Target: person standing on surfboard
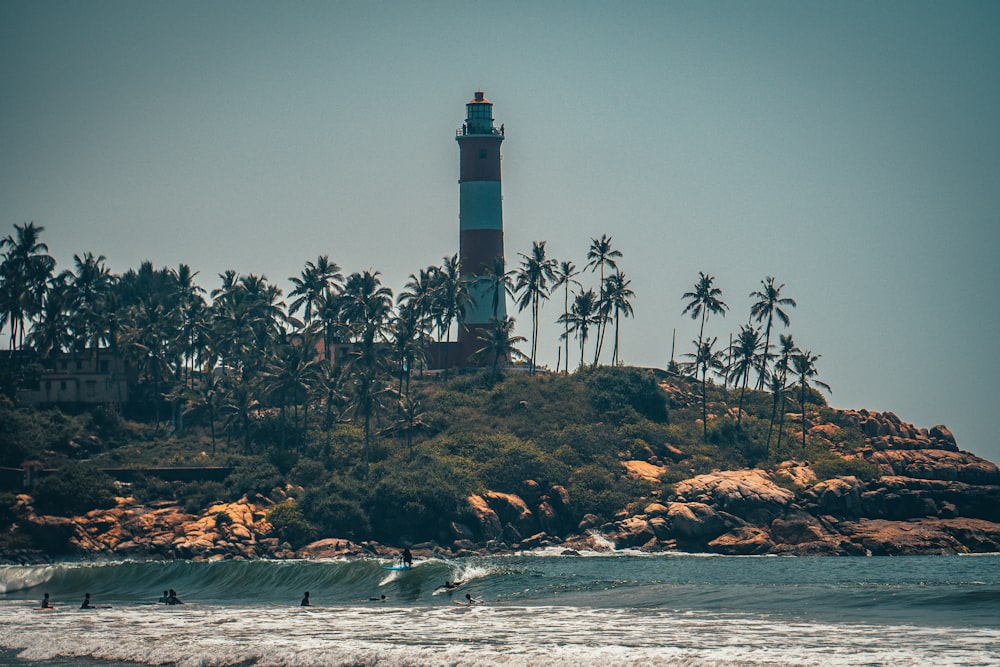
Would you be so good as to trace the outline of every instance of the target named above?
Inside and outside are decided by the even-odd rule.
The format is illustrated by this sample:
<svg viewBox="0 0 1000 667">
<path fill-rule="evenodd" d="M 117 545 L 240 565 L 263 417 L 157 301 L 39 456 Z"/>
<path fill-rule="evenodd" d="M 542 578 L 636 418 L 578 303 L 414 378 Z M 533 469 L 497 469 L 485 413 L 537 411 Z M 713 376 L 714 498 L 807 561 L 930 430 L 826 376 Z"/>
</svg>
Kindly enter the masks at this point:
<svg viewBox="0 0 1000 667">
<path fill-rule="evenodd" d="M 408 548 L 404 548 L 402 555 L 402 562 L 405 567 L 412 567 L 413 559 L 412 554 Z"/>
<path fill-rule="evenodd" d="M 300 606 L 313 606 L 310 600 L 310 592 L 306 591 L 302 600 L 300 604 Z"/>
</svg>

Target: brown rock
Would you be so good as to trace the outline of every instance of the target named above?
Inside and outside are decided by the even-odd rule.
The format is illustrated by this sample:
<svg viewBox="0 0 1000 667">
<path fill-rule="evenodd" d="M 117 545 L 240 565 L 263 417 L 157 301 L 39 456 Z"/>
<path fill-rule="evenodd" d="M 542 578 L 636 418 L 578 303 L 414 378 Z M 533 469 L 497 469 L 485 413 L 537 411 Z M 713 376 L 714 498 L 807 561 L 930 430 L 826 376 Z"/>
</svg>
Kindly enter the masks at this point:
<svg viewBox="0 0 1000 667">
<path fill-rule="evenodd" d="M 774 545 L 765 530 L 750 526 L 741 526 L 709 542 L 708 547 L 714 552 L 729 555 L 755 555 L 768 553 Z"/>
</svg>

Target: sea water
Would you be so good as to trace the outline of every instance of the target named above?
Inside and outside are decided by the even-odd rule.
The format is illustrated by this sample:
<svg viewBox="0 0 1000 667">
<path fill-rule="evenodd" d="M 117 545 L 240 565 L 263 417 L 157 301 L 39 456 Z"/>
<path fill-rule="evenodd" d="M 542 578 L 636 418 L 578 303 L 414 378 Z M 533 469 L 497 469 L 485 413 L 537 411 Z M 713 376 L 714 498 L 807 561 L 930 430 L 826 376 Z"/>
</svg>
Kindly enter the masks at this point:
<svg viewBox="0 0 1000 667">
<path fill-rule="evenodd" d="M 555 550 L 521 555 L 418 561 L 410 571 L 386 571 L 386 560 L 59 563 L 51 566 L 0 566 L 0 664 L 89 665 L 151 664 L 156 665 L 604 665 L 1000 665 L 1000 555 L 875 558 L 819 557 L 733 557 L 621 552 L 565 555 Z M 185 605 L 168 606 L 155 603 L 163 590 L 174 588 Z M 32 611 L 49 591 L 56 611 Z M 86 592 L 105 609 L 78 610 Z M 465 582 L 452 592 L 439 589 L 445 581 Z M 307 589 L 316 607 L 298 607 Z M 467 607 L 466 594 L 484 602 Z"/>
</svg>

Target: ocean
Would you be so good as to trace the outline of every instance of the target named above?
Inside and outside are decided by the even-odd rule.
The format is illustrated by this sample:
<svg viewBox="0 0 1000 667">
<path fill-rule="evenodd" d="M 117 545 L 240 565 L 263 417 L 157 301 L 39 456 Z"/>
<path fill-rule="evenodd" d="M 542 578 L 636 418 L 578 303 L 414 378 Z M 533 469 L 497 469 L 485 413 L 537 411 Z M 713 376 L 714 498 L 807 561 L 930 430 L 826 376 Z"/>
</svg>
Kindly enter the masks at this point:
<svg viewBox="0 0 1000 667">
<path fill-rule="evenodd" d="M 418 561 L 411 571 L 387 571 L 385 560 L 58 563 L 50 566 L 0 566 L 0 664 L 21 665 L 348 665 L 352 666 L 633 665 L 707 666 L 712 665 L 1000 665 L 1000 554 L 965 556 L 873 557 L 749 557 L 623 552 L 564 555 L 558 549 L 517 555 Z M 155 603 L 164 589 L 175 588 L 184 605 L 168 606 Z M 47 591 L 58 609 L 47 613 L 33 610 Z M 88 591 L 94 603 L 111 607 L 86 611 L 77 609 Z M 450 592 L 438 589 L 444 582 L 460 580 L 464 585 Z M 308 589 L 315 607 L 298 606 Z M 463 606 L 467 594 L 483 603 Z"/>
</svg>

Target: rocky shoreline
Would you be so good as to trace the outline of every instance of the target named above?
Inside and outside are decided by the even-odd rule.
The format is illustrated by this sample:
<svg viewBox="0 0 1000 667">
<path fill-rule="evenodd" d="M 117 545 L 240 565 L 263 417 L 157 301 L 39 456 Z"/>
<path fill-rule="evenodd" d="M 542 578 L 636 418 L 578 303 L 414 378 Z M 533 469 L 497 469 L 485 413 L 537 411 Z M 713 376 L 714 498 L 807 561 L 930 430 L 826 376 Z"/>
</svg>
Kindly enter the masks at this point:
<svg viewBox="0 0 1000 667">
<path fill-rule="evenodd" d="M 567 489 L 558 485 L 544 489 L 527 479 L 518 494 L 490 491 L 469 497 L 467 512 L 449 521 L 450 539 L 407 546 L 419 557 L 484 555 L 560 546 L 568 555 L 583 550 L 637 549 L 651 552 L 671 550 L 739 555 L 896 555 L 1000 552 L 1000 470 L 995 464 L 959 449 L 947 428 L 918 429 L 889 413 L 838 411 L 838 422 L 812 425 L 810 436 L 830 438 L 834 450 L 837 429 L 856 425 L 866 434 L 866 449 L 857 455 L 879 468 L 881 478 L 866 482 L 850 476 L 819 480 L 807 461 L 787 461 L 772 472 L 756 469 L 720 471 L 694 476 L 675 484 L 669 497 L 648 497 L 608 523 L 588 514 L 578 521 Z M 202 560 L 373 557 L 392 557 L 399 552 L 394 546 L 329 537 L 296 549 L 279 538 L 266 513 L 286 496 L 280 490 L 273 495 L 213 505 L 200 514 L 190 514 L 171 501 L 142 506 L 130 498 L 119 498 L 116 507 L 71 518 L 35 515 L 30 496 L 20 495 L 14 510 L 19 519 L 11 530 L 29 537 L 40 549 L 16 550 L 0 554 L 0 563 L 48 562 L 53 556 L 104 559 L 183 559 Z M 655 479 L 664 469 L 653 452 L 644 460 L 622 456 L 623 474 Z M 664 456 L 684 455 L 665 448 Z"/>
</svg>

